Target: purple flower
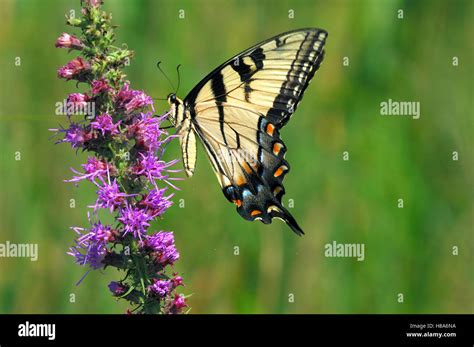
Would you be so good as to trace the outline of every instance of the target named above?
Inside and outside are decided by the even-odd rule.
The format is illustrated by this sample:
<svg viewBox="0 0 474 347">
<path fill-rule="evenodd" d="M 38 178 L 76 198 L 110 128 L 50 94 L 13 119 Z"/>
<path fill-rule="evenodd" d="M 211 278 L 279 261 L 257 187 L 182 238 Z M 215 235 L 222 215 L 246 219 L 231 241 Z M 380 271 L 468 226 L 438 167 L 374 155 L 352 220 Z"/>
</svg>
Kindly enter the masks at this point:
<svg viewBox="0 0 474 347">
<path fill-rule="evenodd" d="M 82 50 L 84 46 L 81 41 L 74 36 L 67 33 L 62 33 L 60 37 L 57 40 L 55 44 L 56 49 L 57 48 L 66 48 Z"/>
<path fill-rule="evenodd" d="M 140 158 L 139 163 L 132 168 L 132 172 L 137 175 L 145 175 L 149 179 L 150 183 L 155 184 L 155 180 L 162 180 L 168 183 L 168 179 L 173 179 L 168 176 L 167 172 L 173 172 L 173 170 L 168 170 L 168 167 L 172 166 L 178 162 L 178 160 L 167 162 L 160 160 L 152 153 L 149 152 L 145 154 L 139 152 Z"/>
<path fill-rule="evenodd" d="M 142 91 L 136 90 L 129 90 L 129 84 L 125 83 L 123 87 L 119 92 L 116 99 L 118 107 L 125 109 L 126 113 L 130 113 L 135 110 L 142 108 L 149 105 L 153 105 L 153 99 Z"/>
<path fill-rule="evenodd" d="M 165 196 L 166 188 L 160 189 L 154 188 L 145 196 L 143 198 L 139 203 L 139 205 L 147 207 L 151 213 L 155 217 L 161 215 L 172 205 L 172 201 L 170 200 L 173 195 Z"/>
<path fill-rule="evenodd" d="M 72 228 L 76 233 L 80 235 L 76 240 L 76 245 L 71 247 L 68 253 L 76 258 L 76 262 L 83 266 L 89 264 L 94 269 L 100 268 L 104 266 L 102 262 L 107 252 L 107 242 L 114 240 L 114 234 L 112 231 L 110 226 L 104 226 L 99 222 L 91 227 L 87 233 L 87 229 L 75 227 Z"/>
<path fill-rule="evenodd" d="M 94 176 L 103 175 L 111 168 L 107 163 L 100 160 L 96 157 L 88 157 L 87 163 L 82 165 L 84 169 L 86 174 L 94 174 Z"/>
<path fill-rule="evenodd" d="M 179 258 L 179 254 L 175 247 L 174 241 L 174 237 L 173 232 L 163 232 L 163 231 L 145 237 L 142 245 L 151 250 L 152 254 L 157 262 L 164 266 L 169 265 L 173 265 Z"/>
<path fill-rule="evenodd" d="M 63 142 L 70 143 L 72 148 L 79 148 L 83 146 L 85 142 L 89 141 L 92 138 L 90 133 L 84 128 L 77 123 L 71 122 L 69 129 L 62 129 L 58 131 L 66 133 L 65 134 L 63 139 L 59 141 L 59 143 Z"/>
<path fill-rule="evenodd" d="M 95 157 L 89 157 L 87 163 L 81 165 L 84 169 L 86 173 L 81 173 L 72 168 L 71 169 L 74 173 L 78 175 L 69 180 L 64 181 L 66 182 L 77 182 L 86 179 L 93 181 L 95 178 L 105 176 L 109 171 L 109 174 L 115 172 L 115 169 L 106 163 L 102 161 Z"/>
<path fill-rule="evenodd" d="M 175 276 L 175 277 L 171 279 L 173 287 L 175 288 L 179 286 L 184 286 L 183 280 L 181 276 Z"/>
<path fill-rule="evenodd" d="M 106 183 L 102 178 L 103 185 L 99 185 L 98 183 L 94 182 L 99 188 L 96 193 L 98 197 L 96 201 L 96 204 L 89 207 L 93 207 L 95 211 L 99 208 L 108 208 L 112 213 L 114 209 L 123 205 L 125 197 L 134 195 L 127 194 L 120 192 L 120 188 L 117 183 L 115 178 L 113 182 Z"/>
<path fill-rule="evenodd" d="M 112 89 L 104 79 L 99 79 L 91 82 L 92 88 L 92 94 L 96 95 L 102 92 L 107 92 L 111 90 L 113 90 Z"/>
<path fill-rule="evenodd" d="M 119 282 L 113 281 L 111 281 L 108 286 L 109 290 L 111 291 L 114 296 L 120 296 L 124 294 L 128 289 L 128 287 L 124 285 Z"/>
<path fill-rule="evenodd" d="M 105 113 L 100 115 L 95 118 L 95 121 L 91 122 L 91 127 L 94 129 L 98 130 L 103 134 L 101 135 L 105 136 L 105 133 L 109 133 L 112 135 L 118 134 L 119 132 L 118 127 L 121 122 L 120 120 L 118 123 L 114 124 L 112 118 L 109 114 Z"/>
<path fill-rule="evenodd" d="M 70 93 L 67 99 L 67 103 L 73 104 L 75 106 L 86 106 L 89 100 L 89 98 L 87 94 L 77 93 Z"/>
<path fill-rule="evenodd" d="M 81 57 L 77 57 L 59 69 L 58 70 L 58 77 L 67 79 L 68 80 L 75 78 L 77 78 L 84 72 L 90 70 L 90 64 L 82 58 Z"/>
<path fill-rule="evenodd" d="M 79 112 L 83 109 L 87 107 L 90 99 L 87 94 L 77 93 L 72 93 L 68 95 L 68 96 L 64 112 L 69 116 Z"/>
<path fill-rule="evenodd" d="M 120 209 L 120 217 L 116 219 L 124 225 L 124 231 L 123 235 L 126 235 L 128 233 L 132 233 L 135 238 L 139 238 L 141 240 L 146 233 L 149 223 L 154 217 L 149 215 L 142 209 L 141 209 L 127 203 L 125 207 Z"/>
<path fill-rule="evenodd" d="M 148 287 L 148 290 L 156 294 L 162 298 L 163 298 L 169 294 L 172 289 L 172 284 L 170 280 L 157 280 L 155 279 L 153 284 Z"/>
<path fill-rule="evenodd" d="M 167 133 L 160 129 L 160 125 L 163 120 L 166 116 L 162 117 L 153 117 L 153 115 L 150 111 L 146 113 L 141 113 L 140 117 L 137 117 L 133 123 L 128 128 L 129 136 L 135 136 L 137 143 L 140 147 L 144 147 L 147 151 L 154 152 L 159 149 L 166 140 L 162 141 L 161 137 Z"/>
<path fill-rule="evenodd" d="M 184 297 L 184 296 L 177 294 L 179 295 L 175 295 L 175 297 L 173 301 L 173 305 L 176 310 L 179 310 L 185 307 L 187 307 L 185 298 Z"/>
</svg>

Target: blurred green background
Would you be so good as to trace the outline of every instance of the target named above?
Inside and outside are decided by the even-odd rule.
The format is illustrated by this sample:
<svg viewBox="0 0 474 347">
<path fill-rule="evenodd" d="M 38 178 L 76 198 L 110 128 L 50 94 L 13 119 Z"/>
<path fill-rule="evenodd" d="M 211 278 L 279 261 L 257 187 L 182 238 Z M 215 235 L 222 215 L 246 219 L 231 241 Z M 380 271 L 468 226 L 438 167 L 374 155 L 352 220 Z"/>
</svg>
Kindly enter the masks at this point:
<svg viewBox="0 0 474 347">
<path fill-rule="evenodd" d="M 301 27 L 320 27 L 329 31 L 325 60 L 289 125 L 282 132 L 292 170 L 285 180 L 287 194 L 283 200 L 294 199 L 292 213 L 307 234 L 299 239 L 279 220 L 268 226 L 243 220 L 224 198 L 201 146 L 195 176 L 179 183 L 174 205 L 154 227 L 174 231 L 181 258 L 174 268 L 183 274 L 193 313 L 473 313 L 474 284 L 472 251 L 473 241 L 473 1 L 148 1 L 107 0 L 104 9 L 113 13 L 119 43 L 126 43 L 137 55 L 126 71 L 135 89 L 143 89 L 155 97 L 165 97 L 171 89 L 154 66 L 159 59 L 174 81 L 175 65 L 182 63 L 182 97 L 209 71 L 233 55 L 277 33 Z M 0 242 L 39 243 L 39 260 L 0 258 L 0 313 L 120 313 L 126 309 L 126 303 L 116 303 L 106 288 L 108 281 L 119 277 L 110 269 L 89 274 L 79 287 L 74 284 L 85 272 L 65 253 L 75 237 L 69 226 L 85 226 L 87 205 L 95 200 L 93 186 L 84 182 L 78 188 L 61 180 L 71 177 L 70 167 L 79 168 L 87 155 L 73 152 L 68 145 L 56 145 L 49 130 L 67 122 L 55 113 L 55 103 L 77 90 L 74 83 L 57 79 L 55 70 L 76 55 L 54 48 L 55 39 L 63 32 L 75 32 L 65 25 L 64 14 L 74 9 L 79 17 L 79 0 L 0 0 Z M 421 118 L 380 116 L 380 102 L 390 99 L 421 102 Z M 324 245 L 333 241 L 365 244 L 365 261 L 359 262 L 352 258 L 325 258 Z M 180 157 L 177 141 L 167 151 L 167 159 Z M 157 113 L 168 110 L 165 102 L 156 102 Z M 350 153 L 350 161 L 341 160 L 344 150 Z M 404 198 L 404 209 L 397 208 L 397 199 Z M 459 161 L 452 161 L 453 150 L 459 153 Z M 397 18 L 399 8 L 404 10 L 404 19 Z M 453 57 L 459 57 L 459 66 L 452 66 Z M 76 199 L 76 208 L 69 208 L 70 199 Z M 404 294 L 404 303 L 397 302 L 399 292 Z M 458 256 L 452 254 L 453 246 L 460 247 Z M 69 302 L 71 292 L 76 295 L 76 303 Z M 178 18 L 179 10 L 184 9 L 185 19 Z M 21 57 L 21 66 L 15 66 L 15 57 Z M 343 57 L 349 57 L 349 66 L 343 66 Z M 15 161 L 15 152 L 21 152 L 21 161 Z M 185 208 L 178 207 L 179 199 L 184 199 Z M 234 255 L 236 245 L 241 254 Z"/>
</svg>

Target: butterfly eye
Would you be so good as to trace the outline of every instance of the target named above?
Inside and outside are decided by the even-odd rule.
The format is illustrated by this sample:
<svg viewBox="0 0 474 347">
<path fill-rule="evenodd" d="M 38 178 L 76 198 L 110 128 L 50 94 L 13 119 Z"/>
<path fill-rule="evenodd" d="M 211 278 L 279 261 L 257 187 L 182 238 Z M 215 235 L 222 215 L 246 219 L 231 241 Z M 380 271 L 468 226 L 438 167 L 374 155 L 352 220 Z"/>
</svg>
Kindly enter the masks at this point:
<svg viewBox="0 0 474 347">
<path fill-rule="evenodd" d="M 176 101 L 176 94 L 172 93 L 168 95 L 168 100 L 170 104 L 174 104 Z"/>
</svg>

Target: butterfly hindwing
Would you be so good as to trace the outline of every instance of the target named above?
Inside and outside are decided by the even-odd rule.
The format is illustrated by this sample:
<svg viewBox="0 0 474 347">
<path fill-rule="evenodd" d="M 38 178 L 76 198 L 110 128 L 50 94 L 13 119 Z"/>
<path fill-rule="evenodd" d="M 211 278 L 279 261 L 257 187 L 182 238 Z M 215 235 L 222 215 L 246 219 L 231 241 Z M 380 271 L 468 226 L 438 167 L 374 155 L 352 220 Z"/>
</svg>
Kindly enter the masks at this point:
<svg viewBox="0 0 474 347">
<path fill-rule="evenodd" d="M 285 159 L 286 147 L 280 137 L 280 129 L 286 124 L 298 105 L 308 84 L 323 59 L 324 53 L 323 48 L 327 34 L 324 30 L 314 29 L 303 29 L 282 34 L 258 44 L 224 63 L 212 72 L 197 85 L 184 100 L 185 107 L 190 116 L 191 128 L 202 141 L 215 171 L 226 198 L 237 205 L 237 210 L 241 216 L 248 220 L 258 219 L 265 223 L 270 223 L 273 217 L 281 218 L 298 234 L 304 233 L 289 212 L 283 207 L 281 200 L 284 193 L 283 179 L 291 167 Z"/>
<path fill-rule="evenodd" d="M 289 224 L 295 232 L 302 233 L 296 222 L 281 204 L 281 199 L 284 193 L 283 178 L 289 170 L 289 164 L 284 158 L 286 148 L 279 136 L 278 130 L 269 126 L 270 124 L 264 117 L 260 117 L 255 127 L 248 127 L 243 123 L 225 123 L 224 128 L 226 139 L 219 135 L 220 122 L 207 117 L 207 113 L 212 111 L 202 111 L 203 118 L 200 120 L 198 133 L 202 140 L 212 162 L 216 163 L 214 167 L 226 198 L 237 205 L 237 210 L 241 216 L 248 220 L 260 219 L 263 223 L 270 223 L 272 218 L 279 217 Z M 226 115 L 232 117 L 238 114 L 239 109 L 223 104 Z M 256 134 L 255 129 L 259 129 Z"/>
</svg>

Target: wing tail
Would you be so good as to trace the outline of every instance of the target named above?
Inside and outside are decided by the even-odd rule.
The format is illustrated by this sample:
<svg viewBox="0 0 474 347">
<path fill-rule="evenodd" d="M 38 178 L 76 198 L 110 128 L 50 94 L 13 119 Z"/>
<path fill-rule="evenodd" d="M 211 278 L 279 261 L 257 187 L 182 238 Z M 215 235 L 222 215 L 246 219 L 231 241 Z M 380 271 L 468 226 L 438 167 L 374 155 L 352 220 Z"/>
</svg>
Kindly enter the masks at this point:
<svg viewBox="0 0 474 347">
<path fill-rule="evenodd" d="M 272 211 L 271 215 L 273 219 L 274 218 L 279 218 L 285 222 L 292 230 L 296 235 L 300 236 L 304 235 L 304 233 L 292 215 L 285 208 L 281 207 L 281 211 Z"/>
</svg>

